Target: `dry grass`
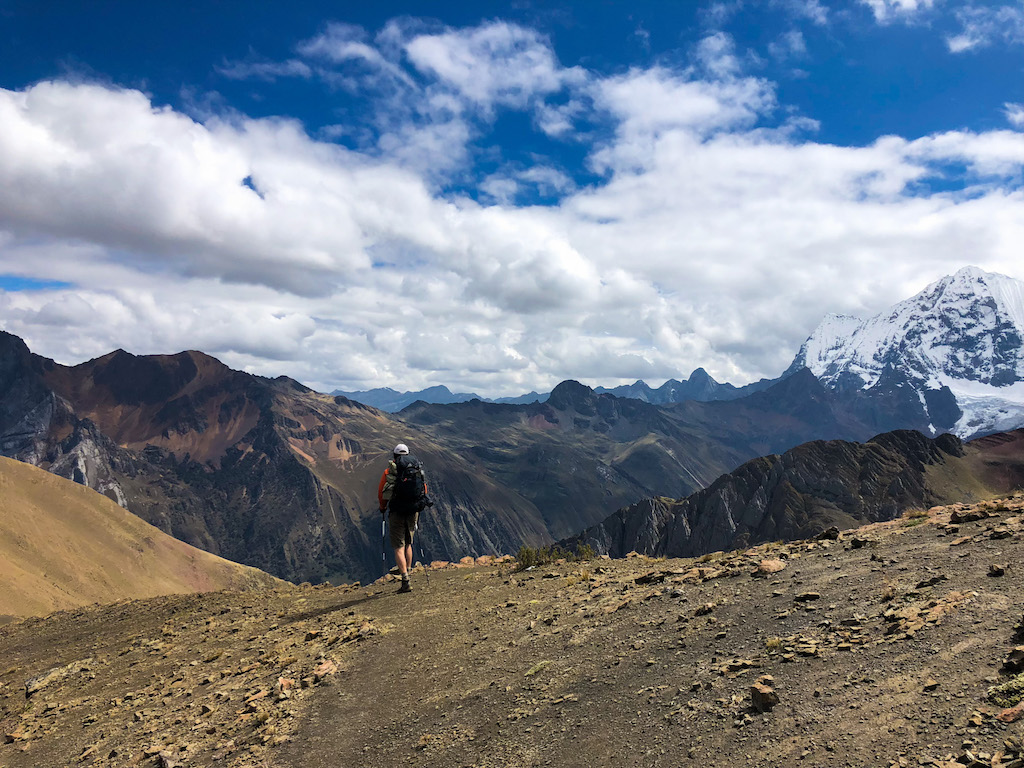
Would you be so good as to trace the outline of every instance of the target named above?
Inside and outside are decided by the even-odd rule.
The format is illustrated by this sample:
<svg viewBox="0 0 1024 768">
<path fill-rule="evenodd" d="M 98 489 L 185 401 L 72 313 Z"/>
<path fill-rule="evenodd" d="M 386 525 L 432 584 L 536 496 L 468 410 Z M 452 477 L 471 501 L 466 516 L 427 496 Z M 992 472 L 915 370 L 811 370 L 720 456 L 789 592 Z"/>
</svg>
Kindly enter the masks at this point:
<svg viewBox="0 0 1024 768">
<path fill-rule="evenodd" d="M 167 594 L 269 586 L 282 583 L 259 570 L 226 561 L 168 536 L 95 491 L 26 464 L 0 457 L 0 584 L 0 613 L 18 616 L 39 615 L 83 605 Z"/>
</svg>

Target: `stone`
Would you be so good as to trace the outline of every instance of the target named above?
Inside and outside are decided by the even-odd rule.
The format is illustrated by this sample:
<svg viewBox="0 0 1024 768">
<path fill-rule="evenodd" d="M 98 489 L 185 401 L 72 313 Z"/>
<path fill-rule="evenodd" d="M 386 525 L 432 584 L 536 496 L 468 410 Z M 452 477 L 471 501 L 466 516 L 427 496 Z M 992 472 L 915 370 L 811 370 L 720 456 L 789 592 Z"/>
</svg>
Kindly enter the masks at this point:
<svg viewBox="0 0 1024 768">
<path fill-rule="evenodd" d="M 1005 573 L 1005 566 L 997 564 L 991 564 L 989 567 L 988 573 L 987 575 L 991 577 L 1002 577 Z"/>
<path fill-rule="evenodd" d="M 291 678 L 279 677 L 277 684 L 278 691 L 286 691 L 294 689 L 298 687 L 297 681 Z"/>
<path fill-rule="evenodd" d="M 1003 723 L 1014 723 L 1024 717 L 1024 701 L 1022 701 L 1013 707 L 1002 710 L 996 717 L 996 719 Z"/>
<path fill-rule="evenodd" d="M 769 711 L 779 703 L 780 699 L 774 688 L 763 682 L 757 681 L 750 688 L 751 701 L 753 708 L 760 712 L 765 712 Z"/>
<path fill-rule="evenodd" d="M 328 676 L 337 673 L 338 669 L 337 664 L 332 660 L 326 659 L 313 669 L 314 680 L 318 683 Z"/>
<path fill-rule="evenodd" d="M 935 690 L 940 687 L 940 683 L 933 678 L 929 678 L 923 685 L 923 690 L 926 692 L 930 692 Z"/>
<path fill-rule="evenodd" d="M 27 699 L 50 684 L 63 680 L 72 675 L 89 671 L 89 666 L 93 661 L 92 657 L 79 661 L 73 662 L 67 665 L 52 668 L 35 677 L 30 678 L 25 681 L 25 694 Z"/>
<path fill-rule="evenodd" d="M 988 516 L 987 514 L 977 510 L 972 510 L 964 511 L 954 510 L 951 515 L 950 522 L 954 524 L 978 521 Z"/>
<path fill-rule="evenodd" d="M 458 564 L 459 567 L 471 567 L 475 565 L 475 558 L 471 556 L 468 556 L 461 558 Z"/>
<path fill-rule="evenodd" d="M 1016 674 L 1024 671 L 1024 645 L 1016 647 L 1010 651 L 1003 664 L 1002 671 L 1008 674 Z"/>
<path fill-rule="evenodd" d="M 835 526 L 832 526 L 816 535 L 814 539 L 821 540 L 836 540 L 840 537 L 840 532 L 839 528 Z"/>
<path fill-rule="evenodd" d="M 655 571 L 636 577 L 633 581 L 638 585 L 645 585 L 664 582 L 666 578 L 669 574 L 666 572 L 659 572 Z"/>
<path fill-rule="evenodd" d="M 821 596 L 820 593 L 814 592 L 804 592 L 794 596 L 794 601 L 799 602 L 806 602 L 818 600 Z"/>
<path fill-rule="evenodd" d="M 761 560 L 751 576 L 758 577 L 765 577 L 782 571 L 787 567 L 785 562 L 780 559 L 774 558 Z"/>
</svg>

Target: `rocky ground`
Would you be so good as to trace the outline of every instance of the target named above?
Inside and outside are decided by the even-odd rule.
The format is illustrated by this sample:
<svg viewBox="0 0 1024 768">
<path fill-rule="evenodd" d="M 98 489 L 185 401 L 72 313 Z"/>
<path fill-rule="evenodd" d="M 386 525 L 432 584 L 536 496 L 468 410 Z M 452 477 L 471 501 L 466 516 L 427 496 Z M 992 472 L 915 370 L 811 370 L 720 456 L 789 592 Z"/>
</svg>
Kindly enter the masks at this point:
<svg viewBox="0 0 1024 768">
<path fill-rule="evenodd" d="M 61 613 L 0 627 L 0 767 L 100 765 L 337 767 L 342 766 L 875 766 L 1024 766 L 1024 495 L 998 502 L 946 507 L 819 539 L 683 560 L 624 559 L 555 564 L 516 574 L 509 563 L 416 572 L 412 594 L 397 595 L 392 581 L 361 587 L 296 587 L 267 592 L 166 597 Z"/>
</svg>

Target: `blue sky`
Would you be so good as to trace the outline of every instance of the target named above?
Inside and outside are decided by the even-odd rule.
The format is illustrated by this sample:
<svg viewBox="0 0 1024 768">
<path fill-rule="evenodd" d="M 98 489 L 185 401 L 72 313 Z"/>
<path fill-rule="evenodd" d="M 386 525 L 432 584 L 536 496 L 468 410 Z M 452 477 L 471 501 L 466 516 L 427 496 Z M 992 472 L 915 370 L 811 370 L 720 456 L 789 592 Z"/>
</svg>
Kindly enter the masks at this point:
<svg viewBox="0 0 1024 768">
<path fill-rule="evenodd" d="M 909 0 L 713 2 L 441 3 L 362 3 L 36 3 L 0 2 L 0 327 L 23 336 L 38 353 L 74 363 L 119 347 L 141 354 L 200 348 L 237 367 L 267 375 L 288 374 L 320 389 L 441 385 L 493 395 L 544 389 L 570 376 L 593 384 L 684 376 L 697 366 L 734 383 L 779 374 L 826 312 L 871 315 L 968 263 L 1022 279 L 1024 124 L 1024 4 Z"/>
</svg>

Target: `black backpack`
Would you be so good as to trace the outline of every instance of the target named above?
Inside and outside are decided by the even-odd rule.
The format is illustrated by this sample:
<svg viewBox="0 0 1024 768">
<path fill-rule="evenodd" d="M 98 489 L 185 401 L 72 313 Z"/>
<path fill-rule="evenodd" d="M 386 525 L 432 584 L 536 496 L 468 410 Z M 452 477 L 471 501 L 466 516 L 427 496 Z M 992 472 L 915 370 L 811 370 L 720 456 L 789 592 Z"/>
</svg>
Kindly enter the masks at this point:
<svg viewBox="0 0 1024 768">
<path fill-rule="evenodd" d="M 419 512 L 428 505 L 424 475 L 421 463 L 410 454 L 396 456 L 396 476 L 391 501 L 391 509 L 397 512 L 404 513 Z"/>
</svg>

